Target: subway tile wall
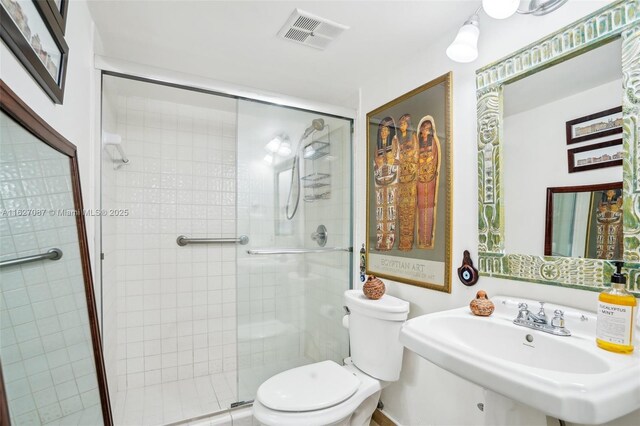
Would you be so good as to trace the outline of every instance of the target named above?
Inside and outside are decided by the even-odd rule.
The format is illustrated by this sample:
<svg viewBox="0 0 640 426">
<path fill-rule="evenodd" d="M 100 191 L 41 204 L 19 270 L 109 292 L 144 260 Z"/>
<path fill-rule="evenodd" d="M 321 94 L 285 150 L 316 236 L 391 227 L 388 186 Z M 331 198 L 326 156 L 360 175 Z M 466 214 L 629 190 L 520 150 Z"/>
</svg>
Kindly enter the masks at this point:
<svg viewBox="0 0 640 426">
<path fill-rule="evenodd" d="M 0 259 L 5 260 L 42 253 L 54 247 L 63 250 L 63 257 L 56 261 L 46 260 L 0 269 L 0 353 L 12 424 L 17 425 L 27 424 L 34 425 L 61 422 L 65 424 L 101 424 L 101 408 L 92 348 L 75 216 L 63 214 L 57 210 L 73 211 L 74 205 L 72 192 L 69 159 L 37 139 L 2 113 L 0 117 L 0 210 Z M 29 209 L 33 211 L 24 215 L 13 215 Z"/>
<path fill-rule="evenodd" d="M 116 101 L 117 131 L 123 138 L 122 145 L 131 162 L 115 172 L 115 208 L 124 209 L 128 215 L 116 218 L 117 235 L 112 256 L 116 256 L 116 332 L 118 391 L 236 370 L 236 255 L 234 246 L 206 245 L 177 246 L 176 239 L 180 234 L 195 237 L 231 237 L 236 235 L 236 125 L 235 100 L 228 100 L 228 104 L 220 110 L 136 96 L 118 96 Z M 106 287 L 115 282 L 105 282 Z"/>
</svg>

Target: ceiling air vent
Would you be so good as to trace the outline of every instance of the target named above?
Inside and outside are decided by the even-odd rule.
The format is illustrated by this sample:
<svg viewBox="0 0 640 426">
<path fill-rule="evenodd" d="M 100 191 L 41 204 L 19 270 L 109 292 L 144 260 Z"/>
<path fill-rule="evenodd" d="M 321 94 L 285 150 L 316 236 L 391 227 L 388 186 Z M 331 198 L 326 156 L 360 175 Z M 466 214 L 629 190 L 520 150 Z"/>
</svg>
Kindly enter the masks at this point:
<svg viewBox="0 0 640 426">
<path fill-rule="evenodd" d="M 350 28 L 348 27 L 314 15 L 296 8 L 285 24 L 281 29 L 277 35 L 283 38 L 301 44 L 323 50 L 336 38 L 344 31 Z"/>
</svg>

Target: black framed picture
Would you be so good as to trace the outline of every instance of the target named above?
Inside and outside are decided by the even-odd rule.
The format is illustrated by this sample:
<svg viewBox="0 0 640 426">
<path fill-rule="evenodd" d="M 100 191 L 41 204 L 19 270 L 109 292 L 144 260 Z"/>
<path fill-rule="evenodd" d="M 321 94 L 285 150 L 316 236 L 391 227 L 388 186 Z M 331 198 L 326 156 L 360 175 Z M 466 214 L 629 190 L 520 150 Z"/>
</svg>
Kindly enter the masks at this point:
<svg viewBox="0 0 640 426">
<path fill-rule="evenodd" d="M 622 139 L 608 141 L 568 150 L 568 172 L 571 173 L 608 167 L 621 166 L 624 153 L 623 148 Z"/>
<path fill-rule="evenodd" d="M 23 0 L 0 0 L 0 36 L 14 54 L 35 80 L 55 103 L 62 104 L 63 100 L 67 61 L 69 49 L 64 39 L 63 29 L 66 18 L 67 0 L 43 0 L 39 1 Z M 56 17 L 56 13 L 60 15 L 60 20 Z"/>
<path fill-rule="evenodd" d="M 606 136 L 622 133 L 622 107 L 620 106 L 571 120 L 566 122 L 566 135 L 567 145 L 600 138 Z"/>
<path fill-rule="evenodd" d="M 50 22 L 55 22 L 59 27 L 64 36 L 66 25 L 66 18 L 69 0 L 35 0 L 38 4 L 42 11 L 42 13 L 46 15 L 46 20 Z"/>
</svg>

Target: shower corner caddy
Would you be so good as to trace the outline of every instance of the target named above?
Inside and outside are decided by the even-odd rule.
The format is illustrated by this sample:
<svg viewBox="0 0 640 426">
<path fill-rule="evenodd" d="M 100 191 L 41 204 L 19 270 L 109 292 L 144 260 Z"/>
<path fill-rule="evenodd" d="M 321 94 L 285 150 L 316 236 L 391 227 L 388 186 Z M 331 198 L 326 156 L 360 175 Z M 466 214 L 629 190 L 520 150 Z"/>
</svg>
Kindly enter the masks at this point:
<svg viewBox="0 0 640 426">
<path fill-rule="evenodd" d="M 304 202 L 311 202 L 319 200 L 329 199 L 331 192 L 330 180 L 331 174 L 318 172 L 316 170 L 315 161 L 325 156 L 330 153 L 330 148 L 329 132 L 326 133 L 327 142 L 319 140 L 312 141 L 303 148 L 303 158 L 312 162 L 311 172 L 301 178 L 304 182 L 303 186 L 305 189 Z"/>
</svg>

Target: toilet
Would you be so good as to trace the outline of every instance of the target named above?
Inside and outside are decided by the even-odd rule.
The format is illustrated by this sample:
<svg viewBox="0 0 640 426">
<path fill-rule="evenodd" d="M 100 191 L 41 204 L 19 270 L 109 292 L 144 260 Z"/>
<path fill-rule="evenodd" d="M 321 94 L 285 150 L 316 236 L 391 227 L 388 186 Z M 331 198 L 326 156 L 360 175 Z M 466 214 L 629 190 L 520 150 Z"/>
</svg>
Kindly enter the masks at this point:
<svg viewBox="0 0 640 426">
<path fill-rule="evenodd" d="M 409 312 L 409 302 L 387 295 L 377 300 L 372 300 L 365 297 L 361 290 L 347 290 L 344 295 L 345 304 L 350 313 L 344 321 L 349 330 L 351 357 L 346 359 L 342 366 L 333 361 L 324 361 L 288 370 L 271 377 L 259 387 L 253 406 L 253 414 L 260 424 L 268 426 L 362 426 L 369 425 L 372 414 L 376 408 L 382 389 L 392 382 L 398 380 L 402 364 L 403 348 L 399 341 L 399 331 Z"/>
</svg>

